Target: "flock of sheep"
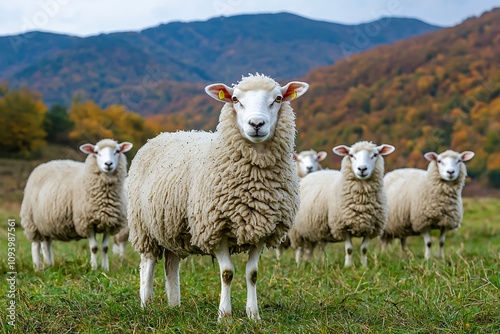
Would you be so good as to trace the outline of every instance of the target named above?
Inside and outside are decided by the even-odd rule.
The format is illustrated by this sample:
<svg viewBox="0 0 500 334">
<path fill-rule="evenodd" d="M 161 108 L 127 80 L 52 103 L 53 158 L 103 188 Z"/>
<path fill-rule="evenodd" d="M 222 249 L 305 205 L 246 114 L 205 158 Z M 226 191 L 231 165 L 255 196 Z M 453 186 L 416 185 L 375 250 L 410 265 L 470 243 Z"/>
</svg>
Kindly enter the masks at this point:
<svg viewBox="0 0 500 334">
<path fill-rule="evenodd" d="M 326 157 L 326 152 L 308 151 L 294 154 L 295 116 L 289 102 L 307 92 L 309 84 L 293 81 L 282 87 L 269 77 L 257 74 L 248 76 L 232 87 L 221 84 L 208 85 L 205 89 L 208 95 L 224 104 L 216 131 L 212 133 L 200 131 L 163 133 L 152 139 L 140 149 L 133 160 L 127 178 L 125 153 L 132 148 L 132 143 L 104 139 L 95 144 L 84 144 L 79 149 L 88 155 L 85 163 L 65 160 L 50 161 L 35 168 L 28 179 L 21 208 L 21 224 L 32 246 L 33 263 L 37 269 L 42 268 L 40 250 L 46 265 L 54 265 L 51 247 L 51 240 L 89 239 L 92 269 L 96 269 L 98 248 L 96 234 L 102 233 L 102 268 L 107 270 L 109 236 L 115 235 L 114 245 L 122 255 L 128 238 L 140 256 L 140 297 L 143 308 L 151 300 L 155 265 L 163 256 L 168 300 L 170 306 L 180 305 L 180 288 L 179 267 L 181 259 L 193 254 L 216 256 L 220 268 L 221 294 L 218 312 L 220 318 L 231 315 L 231 285 L 234 273 L 231 253 L 249 252 L 246 267 L 247 297 L 246 311 L 249 318 L 259 319 L 256 287 L 259 259 L 264 247 L 281 249 L 289 243 L 295 249 L 297 262 L 312 255 L 315 247 L 323 247 L 330 242 L 345 242 L 345 267 L 352 266 L 352 238 L 363 238 L 361 246 L 361 264 L 367 266 L 367 246 L 370 239 L 380 237 L 384 245 L 398 237 L 404 249 L 408 235 L 423 235 L 425 243 L 425 259 L 430 257 L 430 229 L 441 229 L 439 256 L 443 256 L 445 232 L 460 227 L 463 213 L 461 194 L 466 175 L 465 162 L 475 156 L 473 152 L 426 153 L 425 158 L 430 161 L 427 171 L 415 169 L 399 169 L 384 175 L 384 156 L 395 151 L 392 145 L 376 145 L 365 141 L 349 146 L 339 145 L 332 152 L 343 157 L 340 171 L 322 169 L 318 163 Z"/>
</svg>

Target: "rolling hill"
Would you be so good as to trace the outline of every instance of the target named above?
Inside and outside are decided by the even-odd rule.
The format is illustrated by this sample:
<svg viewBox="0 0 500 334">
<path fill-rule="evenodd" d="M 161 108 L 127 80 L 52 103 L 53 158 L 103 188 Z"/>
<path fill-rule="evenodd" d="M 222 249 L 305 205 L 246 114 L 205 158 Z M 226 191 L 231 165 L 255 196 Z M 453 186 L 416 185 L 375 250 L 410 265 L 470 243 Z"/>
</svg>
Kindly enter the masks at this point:
<svg viewBox="0 0 500 334">
<path fill-rule="evenodd" d="M 500 188 L 500 56 L 500 24 L 500 9 L 495 9 L 476 18 L 468 19 L 459 25 L 357 54 L 331 65 L 312 70 L 302 79 L 310 84 L 310 90 L 293 104 L 297 114 L 298 150 L 313 148 L 330 152 L 325 164 L 329 167 L 339 167 L 339 158 L 330 153 L 333 147 L 340 144 L 350 145 L 360 139 L 389 144 L 396 146 L 396 153 L 386 159 L 387 168 L 414 166 L 423 168 L 428 164 L 421 153 L 431 151 L 441 152 L 449 148 L 459 151 L 472 150 L 477 154 L 468 165 L 470 175 L 488 185 Z M 170 115 L 158 116 L 165 125 L 181 116 L 186 122 L 185 127 L 212 129 L 217 120 L 220 105 L 203 98 L 199 95 L 176 105 L 180 112 Z"/>
<path fill-rule="evenodd" d="M 415 19 L 393 17 L 358 25 L 346 25 L 311 20 L 287 13 L 222 17 L 200 22 L 174 22 L 136 32 L 124 32 L 98 35 L 84 38 L 40 32 L 32 32 L 21 35 L 0 37 L 0 78 L 7 80 L 13 87 L 28 86 L 41 92 L 47 104 L 60 103 L 69 104 L 75 93 L 104 105 L 115 102 L 128 104 L 129 108 L 144 114 L 158 113 L 165 110 L 162 104 L 166 99 L 154 93 L 157 88 L 164 87 L 161 91 L 178 90 L 174 86 L 179 82 L 204 83 L 217 81 L 229 83 L 237 81 L 242 74 L 260 72 L 282 79 L 296 78 L 319 66 L 329 65 L 355 52 L 362 52 L 375 46 L 438 30 L 439 28 Z"/>
</svg>

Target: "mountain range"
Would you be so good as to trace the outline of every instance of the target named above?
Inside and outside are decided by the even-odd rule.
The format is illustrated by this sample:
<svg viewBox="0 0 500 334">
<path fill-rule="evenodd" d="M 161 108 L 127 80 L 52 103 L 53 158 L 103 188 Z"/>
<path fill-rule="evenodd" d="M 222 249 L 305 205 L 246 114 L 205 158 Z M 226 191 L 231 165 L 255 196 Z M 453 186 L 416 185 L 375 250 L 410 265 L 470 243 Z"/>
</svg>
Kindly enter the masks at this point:
<svg viewBox="0 0 500 334">
<path fill-rule="evenodd" d="M 313 20 L 287 13 L 221 17 L 199 22 L 174 22 L 136 32 L 120 32 L 87 37 L 78 37 L 37 31 L 19 35 L 0 37 L 0 77 L 14 87 L 28 86 L 41 92 L 47 104 L 60 103 L 69 104 L 76 93 L 83 98 L 91 99 L 104 106 L 114 103 L 126 104 L 129 108 L 143 114 L 154 114 L 167 111 L 163 104 L 172 101 L 168 93 L 178 91 L 177 83 L 202 83 L 217 82 L 234 83 L 244 74 L 257 72 L 264 73 L 280 80 L 303 77 L 312 69 L 333 64 L 341 59 L 383 44 L 390 44 L 400 40 L 435 31 L 441 28 L 415 19 L 388 17 L 364 24 L 348 25 Z M 197 90 L 204 85 L 181 85 L 182 89 Z"/>
</svg>

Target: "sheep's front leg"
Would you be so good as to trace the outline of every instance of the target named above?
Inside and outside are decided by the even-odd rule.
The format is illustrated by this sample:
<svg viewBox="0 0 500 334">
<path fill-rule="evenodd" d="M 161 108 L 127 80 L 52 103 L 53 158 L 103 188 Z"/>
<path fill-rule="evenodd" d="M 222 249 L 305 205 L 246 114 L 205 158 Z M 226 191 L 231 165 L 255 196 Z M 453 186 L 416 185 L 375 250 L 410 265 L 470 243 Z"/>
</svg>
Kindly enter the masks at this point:
<svg viewBox="0 0 500 334">
<path fill-rule="evenodd" d="M 439 248 L 438 257 L 442 259 L 444 259 L 444 243 L 446 234 L 446 230 L 445 228 L 441 228 L 441 232 L 439 240 Z"/>
<path fill-rule="evenodd" d="M 353 248 L 350 234 L 346 234 L 345 243 L 345 267 L 351 267 L 352 265 L 352 256 Z"/>
<path fill-rule="evenodd" d="M 179 256 L 168 250 L 165 250 L 164 253 L 165 263 L 164 263 L 165 287 L 166 293 L 168 298 L 169 306 L 173 307 L 180 305 L 180 278 L 179 276 L 180 260 Z"/>
<path fill-rule="evenodd" d="M 234 273 L 234 267 L 231 261 L 227 237 L 223 237 L 219 246 L 219 247 L 215 253 L 220 268 L 221 286 L 221 293 L 219 309 L 219 322 L 223 317 L 230 316 L 232 312 L 231 307 L 231 285 Z"/>
<path fill-rule="evenodd" d="M 423 239 L 424 237 L 425 254 L 425 258 L 426 260 L 431 258 L 431 250 L 432 242 L 430 233 L 430 229 L 426 229 L 422 231 Z"/>
<path fill-rule="evenodd" d="M 360 247 L 361 255 L 361 261 L 362 267 L 367 267 L 367 260 L 368 244 L 370 239 L 368 237 L 364 237 L 362 243 Z"/>
<path fill-rule="evenodd" d="M 89 241 L 89 246 L 91 253 L 91 268 L 92 270 L 96 270 L 98 268 L 97 259 L 98 248 L 98 244 L 97 240 L 95 236 L 95 231 L 91 230 L 88 237 Z"/>
<path fill-rule="evenodd" d="M 260 320 L 257 299 L 257 294 L 256 285 L 258 273 L 258 262 L 264 246 L 264 242 L 260 242 L 259 244 L 251 248 L 249 252 L 249 256 L 246 268 L 247 297 L 246 311 L 248 317 L 254 320 Z"/>
<path fill-rule="evenodd" d="M 44 263 L 49 266 L 53 266 L 54 264 L 54 262 L 52 254 L 52 242 L 50 238 L 46 238 L 42 241 L 41 246 L 44 259 Z"/>
<path fill-rule="evenodd" d="M 109 241 L 110 236 L 109 233 L 105 232 L 103 233 L 102 244 L 102 269 L 105 270 L 109 270 L 109 261 L 108 257 Z"/>
<path fill-rule="evenodd" d="M 35 270 L 40 270 L 42 267 L 41 259 L 40 254 L 40 246 L 41 246 L 40 242 L 35 241 L 31 243 L 31 246 L 33 263 Z"/>
<path fill-rule="evenodd" d="M 154 272 L 157 259 L 153 255 L 149 254 L 141 254 L 140 271 L 140 290 L 141 306 L 145 308 L 148 302 L 152 301 L 153 288 L 153 284 Z"/>
</svg>

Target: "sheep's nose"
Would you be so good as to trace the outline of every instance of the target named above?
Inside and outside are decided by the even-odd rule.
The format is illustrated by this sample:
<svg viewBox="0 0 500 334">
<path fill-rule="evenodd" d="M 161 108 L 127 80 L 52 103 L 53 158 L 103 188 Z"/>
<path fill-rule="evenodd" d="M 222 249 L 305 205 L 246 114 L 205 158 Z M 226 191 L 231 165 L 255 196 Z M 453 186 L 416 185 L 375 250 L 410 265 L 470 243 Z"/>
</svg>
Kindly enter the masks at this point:
<svg viewBox="0 0 500 334">
<path fill-rule="evenodd" d="M 109 161 L 104 163 L 107 167 L 111 167 L 113 164 L 113 162 Z"/>
<path fill-rule="evenodd" d="M 363 172 L 367 171 L 368 168 L 364 165 L 360 166 L 358 168 L 359 171 L 363 173 Z"/>
<path fill-rule="evenodd" d="M 265 122 L 259 119 L 253 119 L 249 120 L 250 127 L 251 126 L 256 130 L 258 131 L 265 123 Z"/>
<path fill-rule="evenodd" d="M 308 172 L 312 172 L 313 168 L 312 166 L 307 166 L 306 168 Z"/>
<path fill-rule="evenodd" d="M 456 172 L 453 170 L 448 170 L 447 173 L 451 176 Z"/>
</svg>

